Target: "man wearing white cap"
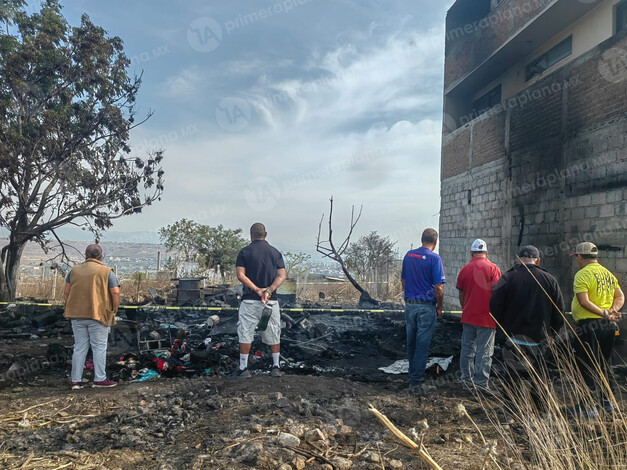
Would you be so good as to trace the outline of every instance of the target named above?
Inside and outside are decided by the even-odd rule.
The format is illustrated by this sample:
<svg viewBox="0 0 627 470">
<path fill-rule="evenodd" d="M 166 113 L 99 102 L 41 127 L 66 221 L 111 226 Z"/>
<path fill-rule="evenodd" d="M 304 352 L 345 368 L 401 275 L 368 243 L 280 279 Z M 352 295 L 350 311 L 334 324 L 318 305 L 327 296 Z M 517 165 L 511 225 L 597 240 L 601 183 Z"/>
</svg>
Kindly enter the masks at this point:
<svg viewBox="0 0 627 470">
<path fill-rule="evenodd" d="M 459 300 L 463 310 L 461 319 L 463 326 L 462 340 L 460 357 L 461 379 L 464 384 L 481 389 L 488 390 L 488 384 L 494 348 L 494 344 L 496 323 L 490 314 L 490 299 L 492 295 L 492 289 L 497 283 L 501 276 L 501 271 L 496 265 L 487 259 L 488 253 L 487 243 L 483 240 L 477 239 L 471 245 L 471 261 L 463 267 L 458 276 L 456 286 L 459 292 Z"/>
<path fill-rule="evenodd" d="M 574 297 L 572 303 L 572 315 L 578 326 L 577 330 L 579 341 L 575 340 L 574 344 L 581 367 L 582 374 L 587 384 L 592 390 L 596 390 L 595 372 L 596 368 L 593 359 L 601 367 L 606 380 L 608 379 L 608 369 L 612 355 L 617 327 L 615 322 L 621 318 L 620 310 L 624 304 L 625 298 L 615 276 L 598 262 L 598 249 L 593 243 L 584 242 L 578 244 L 575 251 L 571 256 L 575 256 L 579 269 L 574 278 Z M 601 387 L 601 392 L 603 404 L 607 411 L 613 411 L 614 406 L 605 387 Z"/>
</svg>

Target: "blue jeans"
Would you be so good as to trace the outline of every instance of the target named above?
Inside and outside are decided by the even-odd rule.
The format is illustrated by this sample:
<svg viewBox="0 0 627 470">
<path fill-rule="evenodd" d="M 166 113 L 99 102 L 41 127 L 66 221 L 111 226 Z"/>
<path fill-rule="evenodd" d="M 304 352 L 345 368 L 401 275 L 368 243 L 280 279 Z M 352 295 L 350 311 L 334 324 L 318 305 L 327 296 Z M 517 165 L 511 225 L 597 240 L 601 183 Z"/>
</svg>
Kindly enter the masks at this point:
<svg viewBox="0 0 627 470">
<path fill-rule="evenodd" d="M 407 337 L 407 351 L 409 363 L 409 376 L 411 384 L 418 384 L 423 382 L 431 341 L 435 327 L 437 315 L 435 305 L 421 304 L 406 304 L 405 313 Z"/>
<path fill-rule="evenodd" d="M 110 328 L 95 320 L 91 319 L 72 319 L 72 325 L 75 341 L 72 359 L 72 382 L 81 383 L 86 358 L 90 345 L 92 349 L 94 368 L 94 381 L 98 382 L 106 380 L 106 354 L 108 342 L 108 336 Z"/>
<path fill-rule="evenodd" d="M 495 329 L 466 324 L 463 324 L 463 328 L 460 357 L 461 379 L 467 382 L 471 382 L 480 387 L 487 387 L 492 363 L 492 356 L 494 351 Z"/>
</svg>

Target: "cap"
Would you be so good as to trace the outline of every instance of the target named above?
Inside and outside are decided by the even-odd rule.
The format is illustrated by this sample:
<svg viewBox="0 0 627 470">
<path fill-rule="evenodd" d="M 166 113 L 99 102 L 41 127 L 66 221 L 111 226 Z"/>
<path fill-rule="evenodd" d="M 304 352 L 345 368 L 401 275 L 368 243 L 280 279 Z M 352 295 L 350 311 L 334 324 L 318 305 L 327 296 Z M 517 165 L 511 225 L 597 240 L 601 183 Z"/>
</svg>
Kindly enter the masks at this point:
<svg viewBox="0 0 627 470">
<path fill-rule="evenodd" d="M 518 255 L 518 257 L 523 258 L 540 258 L 540 254 L 538 249 L 534 246 L 532 245 L 528 245 L 520 248 Z"/>
<path fill-rule="evenodd" d="M 590 242 L 582 242 L 577 245 L 574 253 L 569 256 L 582 255 L 598 255 L 598 249 L 596 245 Z"/>
<path fill-rule="evenodd" d="M 486 242 L 480 239 L 477 239 L 472 243 L 471 248 L 471 252 L 487 252 L 487 246 Z"/>
</svg>

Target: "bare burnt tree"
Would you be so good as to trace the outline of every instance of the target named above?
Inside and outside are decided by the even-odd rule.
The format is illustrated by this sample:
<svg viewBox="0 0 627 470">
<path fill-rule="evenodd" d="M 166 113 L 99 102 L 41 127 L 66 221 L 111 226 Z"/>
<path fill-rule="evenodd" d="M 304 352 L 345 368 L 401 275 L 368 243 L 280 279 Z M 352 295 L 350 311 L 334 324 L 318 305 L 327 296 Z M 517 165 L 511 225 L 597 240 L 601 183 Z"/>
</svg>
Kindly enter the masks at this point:
<svg viewBox="0 0 627 470">
<path fill-rule="evenodd" d="M 344 241 L 336 248 L 333 239 L 332 219 L 333 213 L 333 196 L 330 199 L 330 210 L 328 220 L 328 239 L 321 242 L 321 231 L 324 218 L 324 214 L 322 215 L 317 236 L 316 250 L 325 257 L 330 259 L 338 263 L 346 277 L 351 283 L 360 293 L 360 306 L 366 306 L 370 305 L 374 306 L 379 305 L 377 301 L 373 299 L 370 295 L 357 281 L 350 273 L 343 259 L 343 255 L 349 246 L 352 233 L 362 214 L 363 206 L 360 206 L 359 212 L 355 218 L 355 206 L 352 206 L 351 215 L 351 220 L 349 232 Z"/>
</svg>

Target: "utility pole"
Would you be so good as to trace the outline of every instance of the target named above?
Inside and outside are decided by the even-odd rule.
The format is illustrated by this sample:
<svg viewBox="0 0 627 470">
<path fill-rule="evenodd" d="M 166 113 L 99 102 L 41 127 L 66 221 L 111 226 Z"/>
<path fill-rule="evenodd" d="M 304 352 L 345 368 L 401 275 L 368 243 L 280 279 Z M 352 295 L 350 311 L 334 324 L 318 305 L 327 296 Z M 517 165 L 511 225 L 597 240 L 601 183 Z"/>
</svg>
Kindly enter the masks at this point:
<svg viewBox="0 0 627 470">
<path fill-rule="evenodd" d="M 159 250 L 157 253 L 157 274 L 160 270 L 161 260 L 161 253 Z"/>
<path fill-rule="evenodd" d="M 54 301 L 56 297 L 57 279 L 58 275 L 58 271 L 53 267 L 52 270 L 53 270 L 52 287 L 52 300 Z"/>
<path fill-rule="evenodd" d="M 41 275 L 41 279 L 40 284 L 41 290 L 38 289 L 38 297 L 40 294 L 42 298 L 46 295 L 45 282 L 45 266 L 42 261 L 40 264 L 41 271 L 42 269 Z"/>
</svg>

